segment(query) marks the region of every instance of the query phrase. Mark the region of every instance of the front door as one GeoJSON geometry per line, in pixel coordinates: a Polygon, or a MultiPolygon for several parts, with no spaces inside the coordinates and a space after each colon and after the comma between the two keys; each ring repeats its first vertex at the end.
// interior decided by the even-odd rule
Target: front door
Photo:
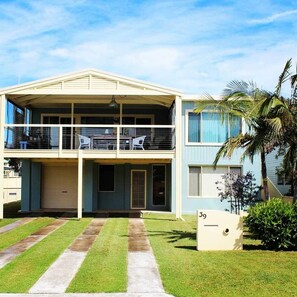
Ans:
{"type": "Polygon", "coordinates": [[[131,208],[134,209],[145,209],[146,207],[146,170],[132,170],[131,173],[131,208]]]}

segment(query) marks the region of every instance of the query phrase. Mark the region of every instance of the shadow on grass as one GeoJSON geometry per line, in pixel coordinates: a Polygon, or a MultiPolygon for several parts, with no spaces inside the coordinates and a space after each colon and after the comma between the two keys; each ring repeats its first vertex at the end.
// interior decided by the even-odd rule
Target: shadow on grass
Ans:
{"type": "MultiPolygon", "coordinates": [[[[177,230],[173,230],[171,231],[166,231],[168,232],[162,231],[149,231],[149,236],[162,236],[166,238],[168,243],[177,243],[178,241],[186,239],[193,243],[193,241],[196,241],[196,233],[195,231],[193,232],[177,230]]],[[[195,250],[196,249],[195,246],[191,245],[187,246],[175,246],[175,248],[191,250],[195,250]]]]}
{"type": "Polygon", "coordinates": [[[20,211],[21,207],[21,205],[20,201],[16,202],[12,202],[7,204],[4,204],[4,218],[13,218],[34,217],[47,217],[60,218],[62,217],[66,219],[68,218],[71,219],[76,219],[76,213],[58,212],[50,212],[38,211],[22,212],[20,211]]]}
{"type": "Polygon", "coordinates": [[[195,250],[196,251],[197,250],[196,246],[176,246],[174,247],[180,249],[195,250]]]}
{"type": "Polygon", "coordinates": [[[13,202],[6,204],[4,204],[4,218],[18,218],[26,216],[18,211],[20,210],[20,203],[19,201],[17,202],[13,202]]]}
{"type": "MultiPolygon", "coordinates": [[[[171,230],[173,231],[149,231],[149,236],[162,236],[166,238],[168,243],[176,243],[181,240],[187,239],[190,240],[190,241],[192,245],[194,240],[196,243],[196,231],[191,232],[187,231],[175,230],[171,230]]],[[[243,250],[249,251],[263,250],[267,250],[262,244],[256,243],[250,243],[246,244],[243,244],[243,250]]],[[[182,249],[192,250],[196,250],[196,246],[190,245],[189,246],[185,245],[180,245],[182,246],[175,246],[175,248],[182,249]]],[[[248,238],[253,238],[253,236],[248,236],[248,238]]]]}
{"type": "Polygon", "coordinates": [[[162,218],[153,218],[146,217],[142,218],[145,220],[149,220],[164,221],[178,221],[176,219],[162,218]]]}
{"type": "Polygon", "coordinates": [[[267,250],[263,245],[259,244],[243,244],[243,250],[247,250],[251,251],[256,250],[267,250]]]}

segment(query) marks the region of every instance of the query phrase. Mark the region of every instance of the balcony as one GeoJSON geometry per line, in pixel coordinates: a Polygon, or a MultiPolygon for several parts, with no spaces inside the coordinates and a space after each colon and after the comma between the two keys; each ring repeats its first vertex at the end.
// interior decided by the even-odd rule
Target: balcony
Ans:
{"type": "Polygon", "coordinates": [[[5,149],[4,151],[6,155],[13,151],[15,154],[33,152],[36,154],[46,152],[53,155],[54,151],[66,154],[76,152],[82,149],[84,154],[126,154],[149,154],[167,152],[175,153],[175,125],[77,125],[60,125],[38,124],[31,124],[27,125],[19,124],[8,125],[5,125],[5,149]]]}

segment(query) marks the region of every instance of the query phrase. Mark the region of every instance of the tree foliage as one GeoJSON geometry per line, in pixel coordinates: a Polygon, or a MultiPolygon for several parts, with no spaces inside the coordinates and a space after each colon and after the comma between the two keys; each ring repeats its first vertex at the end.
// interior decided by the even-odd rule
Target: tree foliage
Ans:
{"type": "Polygon", "coordinates": [[[279,250],[283,249],[288,250],[288,249],[295,250],[297,249],[297,203],[291,204],[285,202],[278,198],[274,198],[266,203],[259,203],[249,209],[249,213],[245,221],[250,230],[256,238],[260,239],[265,247],[269,249],[279,250]]]}
{"type": "Polygon", "coordinates": [[[262,187],[256,184],[256,180],[252,172],[247,172],[247,175],[240,175],[232,173],[228,173],[222,176],[223,180],[221,182],[217,182],[219,192],[219,196],[221,199],[221,201],[226,200],[230,203],[230,209],[232,213],[239,214],[241,210],[244,210],[248,206],[254,205],[258,200],[258,194],[262,187]]]}
{"type": "Polygon", "coordinates": [[[196,104],[195,112],[200,113],[206,108],[212,107],[221,112],[223,122],[225,113],[239,116],[243,118],[248,127],[248,131],[226,140],[219,150],[214,161],[215,167],[221,158],[226,157],[231,157],[235,149],[239,148],[243,148],[242,160],[248,157],[253,161],[254,156],[259,154],[261,158],[261,167],[262,181],[265,199],[269,199],[268,185],[267,180],[266,155],[276,148],[284,150],[284,167],[287,172],[290,170],[293,177],[294,201],[297,201],[297,104],[297,100],[292,94],[292,98],[286,98],[281,95],[282,85],[291,79],[292,84],[296,82],[297,76],[291,73],[292,62],[290,58],[286,63],[284,68],[280,75],[276,86],[274,92],[259,89],[254,82],[247,82],[234,80],[229,83],[223,91],[221,100],[217,100],[209,95],[205,95],[205,99],[196,104]]]}

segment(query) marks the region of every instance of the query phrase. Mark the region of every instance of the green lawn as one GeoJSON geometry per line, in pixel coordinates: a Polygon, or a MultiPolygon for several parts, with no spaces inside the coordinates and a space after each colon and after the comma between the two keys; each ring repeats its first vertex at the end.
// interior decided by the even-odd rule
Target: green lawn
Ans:
{"type": "Polygon", "coordinates": [[[18,218],[7,218],[9,219],[4,219],[0,220],[0,228],[4,226],[12,223],[18,220],[18,218]]]}
{"type": "MultiPolygon", "coordinates": [[[[45,226],[52,222],[55,219],[46,217],[44,218],[38,218],[26,224],[19,226],[16,228],[4,233],[0,234],[0,251],[3,250],[8,247],[21,240],[40,229],[40,228],[45,226]]],[[[6,219],[4,220],[8,220],[10,219],[6,219]]]]}
{"type": "Polygon", "coordinates": [[[28,291],[32,286],[56,259],[86,227],[90,222],[91,219],[84,219],[80,221],[71,220],[41,241],[20,255],[10,263],[0,270],[0,292],[7,293],[23,293],[28,291]]]}
{"type": "Polygon", "coordinates": [[[128,239],[128,219],[116,218],[109,218],[106,222],[99,235],[94,243],[80,269],[67,290],[67,292],[126,292],[127,276],[127,261],[128,239]]]}
{"type": "Polygon", "coordinates": [[[149,234],[149,238],[159,265],[162,280],[166,291],[177,297],[204,296],[258,296],[296,296],[297,288],[297,252],[278,252],[262,250],[259,242],[251,239],[244,240],[246,250],[240,251],[208,252],[200,252],[196,250],[196,223],[195,216],[185,216],[186,221],[175,221],[174,216],[166,215],[159,215],[147,214],[145,217],[145,225],[149,234]]]}
{"type": "Polygon", "coordinates": [[[18,212],[20,208],[20,203],[19,201],[17,202],[13,202],[8,204],[4,204],[4,219],[0,219],[0,227],[2,227],[9,224],[14,222],[21,218],[21,214],[18,212]]]}

